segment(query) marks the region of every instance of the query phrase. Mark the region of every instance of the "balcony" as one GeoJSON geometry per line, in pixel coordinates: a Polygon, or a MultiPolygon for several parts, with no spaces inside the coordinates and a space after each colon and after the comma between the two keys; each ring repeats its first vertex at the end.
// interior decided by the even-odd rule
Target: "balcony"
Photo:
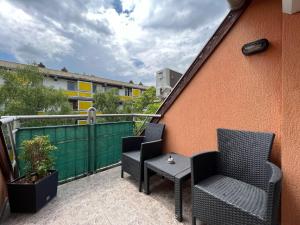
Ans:
{"type": "Polygon", "coordinates": [[[120,176],[120,167],[115,167],[74,181],[63,184],[58,187],[58,195],[47,205],[35,214],[12,214],[4,223],[5,225],[44,224],[80,224],[123,225],[137,225],[135,224],[148,225],[191,224],[191,206],[190,184],[188,181],[184,187],[183,204],[183,215],[184,219],[182,223],[178,222],[175,218],[174,213],[174,200],[173,183],[159,177],[152,177],[151,188],[152,191],[150,195],[146,195],[137,191],[137,182],[127,175],[122,179],[120,176]]]}
{"type": "MultiPolygon", "coordinates": [[[[57,196],[52,199],[56,192],[38,192],[41,182],[36,182],[32,192],[37,194],[32,198],[27,198],[22,196],[32,196],[20,192],[11,196],[11,184],[8,184],[12,209],[17,208],[12,199],[17,199],[18,205],[27,211],[36,212],[36,207],[32,211],[31,206],[43,201],[48,203],[45,207],[33,214],[26,214],[8,213],[3,224],[109,224],[114,225],[147,224],[190,224],[195,222],[195,216],[192,221],[191,198],[195,208],[195,198],[201,199],[199,192],[203,186],[211,188],[210,190],[217,191],[225,189],[237,194],[232,196],[237,197],[237,206],[256,205],[252,208],[240,208],[247,212],[253,212],[249,210],[260,210],[260,205],[252,202],[264,202],[266,206],[273,199],[265,197],[274,189],[265,190],[255,186],[236,179],[217,174],[195,184],[195,179],[203,176],[204,172],[200,172],[197,176],[195,171],[201,171],[199,165],[214,163],[214,159],[208,156],[216,156],[218,152],[213,152],[197,155],[191,158],[177,155],[173,153],[151,156],[144,164],[144,193],[138,191],[139,183],[125,172],[125,178],[121,178],[120,159],[121,161],[122,137],[138,135],[146,121],[154,117],[160,117],[160,115],[124,114],[97,115],[93,108],[88,114],[88,125],[63,125],[32,127],[27,127],[11,129],[16,126],[15,122],[31,119],[50,119],[57,118],[70,119],[87,117],[87,115],[46,116],[48,115],[5,117],[1,119],[2,124],[7,125],[7,138],[10,142],[11,149],[9,154],[14,170],[15,178],[24,175],[24,165],[20,157],[21,143],[37,135],[49,136],[50,141],[59,149],[54,153],[55,159],[55,168],[59,174],[58,179],[60,183],[57,196]],[[122,121],[106,122],[102,121],[111,117],[123,117],[122,121]],[[192,168],[193,192],[193,198],[191,194],[191,183],[189,179],[192,168]],[[249,201],[243,196],[249,196],[248,193],[260,194],[249,198],[254,201],[249,201]],[[148,188],[149,180],[148,174],[155,174],[150,181],[150,194],[148,188]],[[176,162],[176,166],[170,165],[172,156],[176,162]],[[142,121],[137,121],[136,117],[147,117],[142,121]],[[101,124],[97,122],[97,117],[102,120],[101,124]],[[212,187],[208,185],[208,181],[213,182],[212,187]],[[23,202],[31,202],[27,205],[23,206],[23,202]],[[240,186],[245,192],[238,191],[240,186]]],[[[218,139],[224,137],[229,132],[232,137],[247,143],[252,142],[264,150],[273,142],[274,134],[218,129],[218,139]],[[263,139],[263,144],[259,143],[263,139]]],[[[143,160],[144,155],[161,148],[152,144],[162,143],[161,137],[156,141],[148,141],[141,144],[139,160],[143,160]]],[[[274,165],[269,163],[271,170],[268,170],[269,188],[273,183],[279,187],[281,178],[281,171],[274,165]]],[[[137,167],[126,167],[126,157],[129,157],[129,152],[124,152],[122,158],[122,169],[129,173],[134,172],[141,168],[139,163],[137,167]]],[[[152,127],[164,127],[164,125],[152,124],[146,128],[145,137],[155,133],[147,130],[152,127]]],[[[225,207],[219,205],[223,197],[228,198],[226,194],[216,196],[218,210],[225,207]]],[[[127,138],[123,143],[130,143],[131,147],[134,146],[132,140],[139,140],[132,138],[127,138]]],[[[225,215],[229,221],[233,217],[229,208],[225,215]]],[[[212,213],[205,210],[204,214],[209,218],[215,219],[212,213]]],[[[209,199],[209,205],[200,201],[199,207],[213,205],[209,199]]],[[[42,183],[43,187],[51,187],[51,183],[42,183]]],[[[57,173],[52,173],[56,175],[54,184],[57,188],[57,173]]],[[[258,224],[251,221],[249,224],[258,224]]],[[[234,146],[230,146],[235,151],[234,146]]],[[[253,216],[254,220],[259,220],[253,216]]]]}
{"type": "Polygon", "coordinates": [[[93,111],[89,114],[65,115],[38,115],[28,116],[6,117],[1,119],[2,125],[7,125],[6,138],[6,142],[10,147],[8,150],[13,165],[16,169],[17,176],[24,175],[24,163],[18,158],[22,149],[21,145],[24,140],[30,139],[37,135],[48,136],[52,144],[56,146],[57,150],[54,154],[55,166],[59,173],[59,180],[60,184],[89,175],[119,164],[121,155],[121,143],[122,137],[138,135],[148,120],[154,117],[159,117],[159,115],[129,114],[97,114],[93,111]],[[76,120],[84,121],[89,124],[77,125],[76,120]],[[35,128],[29,126],[35,125],[35,128]],[[58,124],[66,124],[64,125],[56,125],[58,124]]]}
{"type": "MultiPolygon", "coordinates": [[[[137,191],[138,183],[127,173],[123,180],[120,176],[121,137],[137,135],[144,122],[159,115],[122,115],[122,122],[106,122],[84,125],[63,125],[32,127],[19,127],[13,131],[13,123],[17,121],[27,125],[28,120],[52,119],[51,116],[42,115],[28,117],[6,118],[2,121],[8,126],[8,135],[7,139],[11,146],[10,153],[13,164],[19,168],[19,174],[24,175],[24,166],[19,157],[22,141],[27,140],[37,135],[48,135],[52,143],[57,146],[58,150],[55,154],[55,166],[59,173],[59,184],[57,197],[35,214],[9,214],[3,224],[120,224],[191,224],[191,203],[190,182],[186,182],[183,188],[183,223],[177,221],[174,214],[174,184],[158,175],[151,178],[151,194],[147,195],[137,191]],[[143,116],[145,120],[137,120],[143,116]]],[[[61,118],[63,119],[77,117],[82,120],[87,115],[74,115],[61,118]]],[[[106,115],[96,115],[103,120],[106,115]]]]}

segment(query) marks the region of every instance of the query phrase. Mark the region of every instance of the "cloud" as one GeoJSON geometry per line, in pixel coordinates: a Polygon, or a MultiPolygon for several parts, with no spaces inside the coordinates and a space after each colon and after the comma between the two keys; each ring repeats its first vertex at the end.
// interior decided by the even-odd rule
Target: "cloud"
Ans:
{"type": "Polygon", "coordinates": [[[48,27],[44,23],[39,23],[38,19],[26,13],[22,10],[4,1],[0,1],[0,6],[1,10],[0,17],[0,39],[1,37],[0,46],[1,50],[13,54],[18,61],[23,62],[29,62],[38,57],[45,60],[48,58],[53,58],[58,57],[64,54],[68,54],[72,53],[71,45],[73,41],[59,34],[55,30],[48,27]]]}
{"type": "Polygon", "coordinates": [[[98,75],[125,81],[133,80],[137,82],[141,81],[145,84],[154,84],[154,73],[162,68],[169,67],[183,73],[187,68],[229,11],[226,1],[194,0],[177,1],[173,0],[68,0],[63,1],[57,0],[25,0],[0,0],[0,52],[14,56],[18,62],[42,61],[47,67],[60,69],[65,66],[71,71],[98,75]]]}
{"type": "Polygon", "coordinates": [[[191,0],[180,1],[176,1],[176,5],[174,0],[168,0],[164,1],[154,1],[152,7],[151,11],[149,11],[146,19],[142,22],[143,26],[155,29],[160,29],[168,31],[173,30],[177,32],[192,29],[196,29],[200,27],[206,26],[214,22],[219,16],[224,14],[224,9],[226,9],[227,3],[226,1],[219,1],[203,0],[199,1],[191,0]]]}

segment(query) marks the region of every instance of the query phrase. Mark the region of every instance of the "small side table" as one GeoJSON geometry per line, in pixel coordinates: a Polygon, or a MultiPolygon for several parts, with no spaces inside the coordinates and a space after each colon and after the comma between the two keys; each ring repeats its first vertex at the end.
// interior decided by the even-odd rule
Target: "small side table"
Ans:
{"type": "Polygon", "coordinates": [[[190,178],[191,172],[190,162],[190,158],[180,155],[173,153],[164,154],[154,158],[144,161],[144,188],[146,194],[150,194],[149,185],[149,175],[150,177],[149,171],[153,171],[158,174],[163,176],[169,180],[174,182],[175,200],[175,215],[177,220],[181,222],[183,217],[182,216],[182,186],[183,182],[190,178]],[[175,164],[169,164],[167,161],[170,155],[174,158],[175,164]]]}

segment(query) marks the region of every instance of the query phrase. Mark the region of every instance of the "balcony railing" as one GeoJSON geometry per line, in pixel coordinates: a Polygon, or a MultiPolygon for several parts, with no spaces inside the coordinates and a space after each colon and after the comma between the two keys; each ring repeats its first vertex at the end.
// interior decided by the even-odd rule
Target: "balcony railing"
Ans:
{"type": "Polygon", "coordinates": [[[119,164],[121,155],[121,143],[122,137],[137,135],[141,130],[144,124],[150,119],[154,117],[160,117],[160,115],[138,114],[108,114],[98,115],[90,113],[86,115],[46,115],[18,116],[2,117],[0,121],[7,128],[6,132],[9,153],[16,177],[24,174],[24,164],[19,157],[22,149],[21,145],[24,140],[30,139],[37,135],[42,135],[49,136],[51,142],[58,148],[54,153],[55,163],[55,167],[59,172],[59,181],[61,183],[76,179],[119,164]],[[55,119],[82,119],[87,119],[88,125],[61,125],[33,127],[20,127],[20,124],[25,124],[30,120],[52,120],[55,119]],[[97,120],[105,118],[123,118],[125,121],[109,122],[105,122],[97,123],[97,120]],[[139,120],[136,118],[142,118],[145,120],[139,120]]]}

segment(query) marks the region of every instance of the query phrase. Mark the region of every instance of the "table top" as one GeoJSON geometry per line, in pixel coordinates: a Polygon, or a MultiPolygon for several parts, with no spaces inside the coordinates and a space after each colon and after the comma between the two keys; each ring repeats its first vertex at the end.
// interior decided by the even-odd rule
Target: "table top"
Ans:
{"type": "Polygon", "coordinates": [[[187,157],[174,153],[166,153],[154,158],[147,160],[144,162],[147,166],[149,165],[170,175],[175,177],[180,176],[184,176],[190,173],[191,172],[190,159],[191,158],[187,157]],[[175,162],[174,164],[169,164],[167,161],[170,155],[172,156],[175,162]]]}

